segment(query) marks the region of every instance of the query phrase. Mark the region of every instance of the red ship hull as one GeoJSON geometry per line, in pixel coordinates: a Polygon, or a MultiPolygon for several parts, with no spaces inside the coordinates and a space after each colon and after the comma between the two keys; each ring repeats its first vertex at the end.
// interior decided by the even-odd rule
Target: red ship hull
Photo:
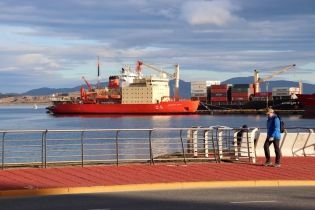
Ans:
{"type": "Polygon", "coordinates": [[[197,109],[200,101],[172,101],[170,102],[161,102],[158,104],[56,104],[47,108],[51,113],[56,114],[190,114],[195,113],[197,109]]]}
{"type": "Polygon", "coordinates": [[[315,115],[315,95],[314,93],[312,94],[297,94],[297,96],[300,102],[303,106],[305,110],[306,115],[307,114],[310,114],[315,115]]]}

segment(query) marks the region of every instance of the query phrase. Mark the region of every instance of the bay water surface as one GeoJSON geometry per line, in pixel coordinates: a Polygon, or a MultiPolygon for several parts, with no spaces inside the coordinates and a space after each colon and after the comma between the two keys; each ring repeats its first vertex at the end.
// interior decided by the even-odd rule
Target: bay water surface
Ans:
{"type": "MultiPolygon", "coordinates": [[[[39,105],[37,110],[32,105],[10,106],[0,106],[0,130],[32,130],[43,129],[47,130],[76,129],[137,129],[160,128],[189,128],[193,126],[198,126],[207,127],[219,125],[235,128],[241,127],[242,125],[246,124],[250,127],[266,128],[266,115],[262,114],[255,114],[251,115],[243,114],[201,115],[194,114],[190,115],[104,115],[54,115],[46,113],[45,105],[39,105]]],[[[306,127],[315,128],[315,120],[306,118],[301,115],[282,115],[282,117],[286,127],[306,127]]]]}

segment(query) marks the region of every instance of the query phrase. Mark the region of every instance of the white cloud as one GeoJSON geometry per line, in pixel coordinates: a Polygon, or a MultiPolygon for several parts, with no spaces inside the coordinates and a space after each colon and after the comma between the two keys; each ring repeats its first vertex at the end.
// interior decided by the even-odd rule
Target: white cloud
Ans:
{"type": "Polygon", "coordinates": [[[14,71],[19,69],[15,67],[8,67],[6,68],[0,68],[0,71],[14,71]]]}
{"type": "Polygon", "coordinates": [[[129,3],[132,4],[143,6],[148,4],[146,0],[128,0],[129,3]]]}
{"type": "Polygon", "coordinates": [[[181,18],[182,18],[192,25],[196,25],[209,24],[220,26],[224,26],[232,22],[238,21],[240,18],[232,14],[231,15],[231,11],[239,9],[239,7],[232,5],[230,1],[226,0],[220,0],[211,1],[200,0],[196,1],[190,1],[186,2],[182,5],[181,12],[181,18]]]}
{"type": "Polygon", "coordinates": [[[142,7],[141,12],[152,15],[159,16],[163,16],[169,18],[174,18],[176,17],[176,13],[174,8],[173,7],[169,7],[167,8],[158,9],[154,8],[143,8],[142,7]]]}
{"type": "Polygon", "coordinates": [[[300,66],[300,68],[305,69],[315,70],[315,63],[309,62],[311,63],[308,63],[304,65],[300,66]]]}
{"type": "Polygon", "coordinates": [[[32,67],[36,70],[41,70],[46,68],[43,67],[56,68],[60,68],[60,65],[55,61],[51,60],[47,58],[43,55],[39,54],[26,54],[18,57],[18,61],[22,64],[31,65],[35,67],[32,67]]]}

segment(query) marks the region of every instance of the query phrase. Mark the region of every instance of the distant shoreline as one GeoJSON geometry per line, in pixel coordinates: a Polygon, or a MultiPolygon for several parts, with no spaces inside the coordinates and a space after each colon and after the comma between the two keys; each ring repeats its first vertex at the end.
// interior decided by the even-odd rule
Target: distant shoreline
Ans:
{"type": "Polygon", "coordinates": [[[51,104],[50,102],[46,102],[32,103],[31,102],[25,103],[16,102],[18,103],[7,102],[9,103],[0,103],[0,106],[18,106],[35,105],[33,104],[40,105],[51,105],[51,104]]]}

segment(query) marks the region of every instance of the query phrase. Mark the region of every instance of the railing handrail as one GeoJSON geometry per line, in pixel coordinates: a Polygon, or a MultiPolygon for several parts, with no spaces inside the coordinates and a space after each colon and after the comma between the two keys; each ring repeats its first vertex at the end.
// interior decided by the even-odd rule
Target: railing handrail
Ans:
{"type": "MultiPolygon", "coordinates": [[[[154,128],[134,129],[61,129],[63,130],[58,129],[58,130],[54,129],[50,129],[32,130],[24,130],[26,129],[20,130],[0,130],[0,133],[6,133],[29,132],[27,133],[34,132],[83,132],[106,132],[111,131],[109,132],[116,131],[159,131],[163,130],[170,131],[183,130],[181,131],[196,130],[216,130],[214,129],[223,130],[252,130],[256,128],[260,130],[266,129],[268,128],[262,127],[250,127],[246,128],[238,127],[216,126],[211,126],[209,127],[205,127],[175,128],[154,128]]],[[[307,130],[311,129],[315,129],[315,127],[307,127],[295,126],[293,127],[286,127],[284,128],[289,130],[294,129],[307,129],[307,130]]]]}

